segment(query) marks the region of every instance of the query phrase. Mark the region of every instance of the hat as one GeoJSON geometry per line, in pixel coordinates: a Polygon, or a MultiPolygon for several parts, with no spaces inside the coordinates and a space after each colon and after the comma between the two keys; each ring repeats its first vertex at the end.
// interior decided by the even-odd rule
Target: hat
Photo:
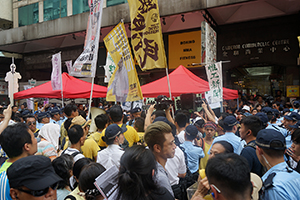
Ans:
{"type": "Polygon", "coordinates": [[[92,121],[90,120],[87,121],[80,115],[75,117],[71,120],[71,124],[69,128],[70,128],[74,125],[79,125],[83,127],[81,128],[84,128],[92,121]]]}
{"type": "Polygon", "coordinates": [[[298,113],[294,112],[291,112],[284,116],[284,118],[288,120],[296,121],[300,120],[300,115],[298,113]]]}
{"type": "Polygon", "coordinates": [[[208,121],[210,122],[208,122],[204,125],[204,129],[205,128],[209,127],[214,129],[215,131],[217,128],[216,124],[213,124],[215,123],[208,121]]]}
{"type": "Polygon", "coordinates": [[[22,113],[22,117],[25,118],[23,117],[27,117],[31,115],[32,115],[31,111],[27,110],[24,110],[22,113]]]}
{"type": "Polygon", "coordinates": [[[294,107],[296,105],[300,105],[300,102],[298,101],[294,101],[293,103],[294,107]]]}
{"type": "Polygon", "coordinates": [[[187,135],[196,137],[198,134],[198,130],[196,126],[192,125],[188,125],[185,130],[185,132],[187,135]]]}
{"type": "Polygon", "coordinates": [[[116,137],[122,133],[123,133],[122,129],[116,124],[112,124],[108,126],[105,131],[105,136],[108,140],[112,139],[116,137]]]}
{"type": "Polygon", "coordinates": [[[259,131],[256,138],[256,145],[262,148],[268,149],[281,150],[285,150],[286,148],[286,144],[285,137],[279,132],[273,129],[263,129],[259,131]]]}
{"type": "Polygon", "coordinates": [[[42,119],[48,117],[49,117],[48,113],[44,112],[40,112],[40,114],[39,112],[37,117],[38,119],[42,119]]]}
{"type": "Polygon", "coordinates": [[[49,110],[49,111],[51,115],[60,114],[61,113],[59,108],[55,107],[51,107],[49,110]]]}
{"type": "Polygon", "coordinates": [[[142,108],[136,107],[131,110],[130,111],[131,114],[141,112],[143,110],[141,109],[142,108]]]}
{"type": "Polygon", "coordinates": [[[272,112],[272,108],[267,106],[268,107],[263,107],[261,111],[265,113],[272,112]]]}
{"type": "Polygon", "coordinates": [[[23,185],[31,190],[41,190],[46,188],[55,183],[62,180],[55,172],[50,159],[44,156],[38,155],[31,156],[25,157],[14,162],[7,170],[7,175],[9,180],[9,184],[11,188],[18,188],[23,185]]]}
{"type": "Polygon", "coordinates": [[[225,117],[224,121],[224,125],[227,127],[232,127],[238,123],[238,121],[237,121],[235,116],[231,115],[230,115],[226,117],[225,117]]]}
{"type": "Polygon", "coordinates": [[[267,113],[260,112],[255,115],[256,116],[260,118],[260,120],[264,123],[262,124],[267,124],[269,120],[267,115],[265,114],[267,113]]]}
{"type": "Polygon", "coordinates": [[[250,107],[246,105],[244,105],[242,109],[242,110],[246,110],[246,111],[250,112],[250,107]]]}
{"type": "Polygon", "coordinates": [[[284,108],[283,111],[283,113],[290,112],[289,108],[284,108]]]}
{"type": "Polygon", "coordinates": [[[298,128],[300,128],[300,121],[297,122],[297,123],[293,125],[289,125],[289,127],[297,129],[298,128]]]}

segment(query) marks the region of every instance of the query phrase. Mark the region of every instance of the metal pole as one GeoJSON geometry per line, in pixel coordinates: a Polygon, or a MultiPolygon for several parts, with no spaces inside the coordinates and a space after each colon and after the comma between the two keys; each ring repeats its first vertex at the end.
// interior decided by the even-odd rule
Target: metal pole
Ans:
{"type": "MultiPolygon", "coordinates": [[[[12,92],[10,100],[10,102],[11,108],[14,104],[14,77],[15,71],[14,73],[12,69],[11,74],[12,72],[12,79],[13,77],[12,82],[12,92]]],[[[12,65],[14,65],[14,57],[12,57],[12,65]]],[[[15,69],[16,71],[16,68],[15,69]]]]}
{"type": "Polygon", "coordinates": [[[92,77],[92,81],[91,90],[89,102],[88,118],[89,121],[90,118],[91,107],[92,97],[93,91],[94,81],[94,77],[92,77]]]}
{"type": "MultiPolygon", "coordinates": [[[[168,85],[169,95],[171,100],[172,100],[172,96],[171,91],[170,83],[168,71],[168,69],[166,66],[166,72],[168,85]]],[[[172,112],[172,116],[174,119],[174,111],[173,106],[171,108],[172,112]]]]}
{"type": "Polygon", "coordinates": [[[61,78],[61,92],[62,102],[62,106],[60,107],[64,107],[64,103],[63,90],[63,81],[62,74],[60,74],[61,78]]]}

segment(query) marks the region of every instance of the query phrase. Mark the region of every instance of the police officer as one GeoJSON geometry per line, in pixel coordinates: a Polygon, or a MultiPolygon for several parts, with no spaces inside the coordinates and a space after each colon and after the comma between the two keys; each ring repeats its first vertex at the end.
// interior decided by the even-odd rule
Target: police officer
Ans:
{"type": "Polygon", "coordinates": [[[300,121],[300,115],[295,112],[292,112],[288,113],[288,114],[284,116],[284,120],[283,123],[284,127],[288,130],[288,133],[286,137],[286,144],[287,148],[291,147],[292,143],[291,136],[292,132],[291,132],[292,130],[291,125],[295,125],[296,124],[299,119],[300,121]]]}
{"type": "Polygon", "coordinates": [[[63,122],[60,117],[61,112],[59,108],[55,107],[51,107],[50,109],[49,107],[49,112],[51,117],[50,119],[50,123],[58,124],[60,127],[62,123],[63,122]]]}
{"type": "Polygon", "coordinates": [[[261,200],[270,200],[283,199],[287,200],[300,199],[300,195],[299,191],[300,185],[300,174],[288,167],[287,163],[284,160],[284,155],[286,148],[285,137],[279,132],[273,129],[264,129],[259,131],[256,140],[256,153],[259,160],[263,166],[267,168],[268,171],[262,176],[263,186],[261,192],[261,200]]]}

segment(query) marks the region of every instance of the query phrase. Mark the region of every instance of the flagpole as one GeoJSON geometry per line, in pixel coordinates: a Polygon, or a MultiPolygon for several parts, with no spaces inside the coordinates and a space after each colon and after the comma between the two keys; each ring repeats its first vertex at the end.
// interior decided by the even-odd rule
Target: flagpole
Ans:
{"type": "Polygon", "coordinates": [[[64,107],[64,103],[63,90],[63,82],[62,73],[61,76],[61,90],[62,104],[62,109],[64,107]]]}
{"type": "Polygon", "coordinates": [[[89,102],[88,117],[88,121],[90,118],[91,108],[92,96],[93,94],[94,80],[95,77],[92,77],[92,81],[91,90],[89,102]]]}
{"type": "MultiPolygon", "coordinates": [[[[169,77],[168,69],[166,66],[166,73],[167,77],[168,87],[169,92],[170,100],[172,100],[172,97],[170,84],[169,77]]],[[[171,106],[172,114],[173,118],[174,116],[174,111],[173,106],[171,106]]]]}

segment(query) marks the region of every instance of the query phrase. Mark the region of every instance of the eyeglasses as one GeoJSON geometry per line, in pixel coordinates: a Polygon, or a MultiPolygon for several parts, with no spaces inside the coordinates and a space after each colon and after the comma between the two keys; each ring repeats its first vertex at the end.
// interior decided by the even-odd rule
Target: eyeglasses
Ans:
{"type": "Polygon", "coordinates": [[[31,125],[36,125],[36,122],[29,122],[27,123],[29,127],[31,125]]]}
{"type": "Polygon", "coordinates": [[[56,190],[58,186],[58,182],[55,183],[44,189],[40,190],[24,190],[20,188],[18,188],[18,190],[26,193],[31,195],[35,197],[39,197],[44,195],[48,193],[50,187],[54,190],[56,190]]]}

